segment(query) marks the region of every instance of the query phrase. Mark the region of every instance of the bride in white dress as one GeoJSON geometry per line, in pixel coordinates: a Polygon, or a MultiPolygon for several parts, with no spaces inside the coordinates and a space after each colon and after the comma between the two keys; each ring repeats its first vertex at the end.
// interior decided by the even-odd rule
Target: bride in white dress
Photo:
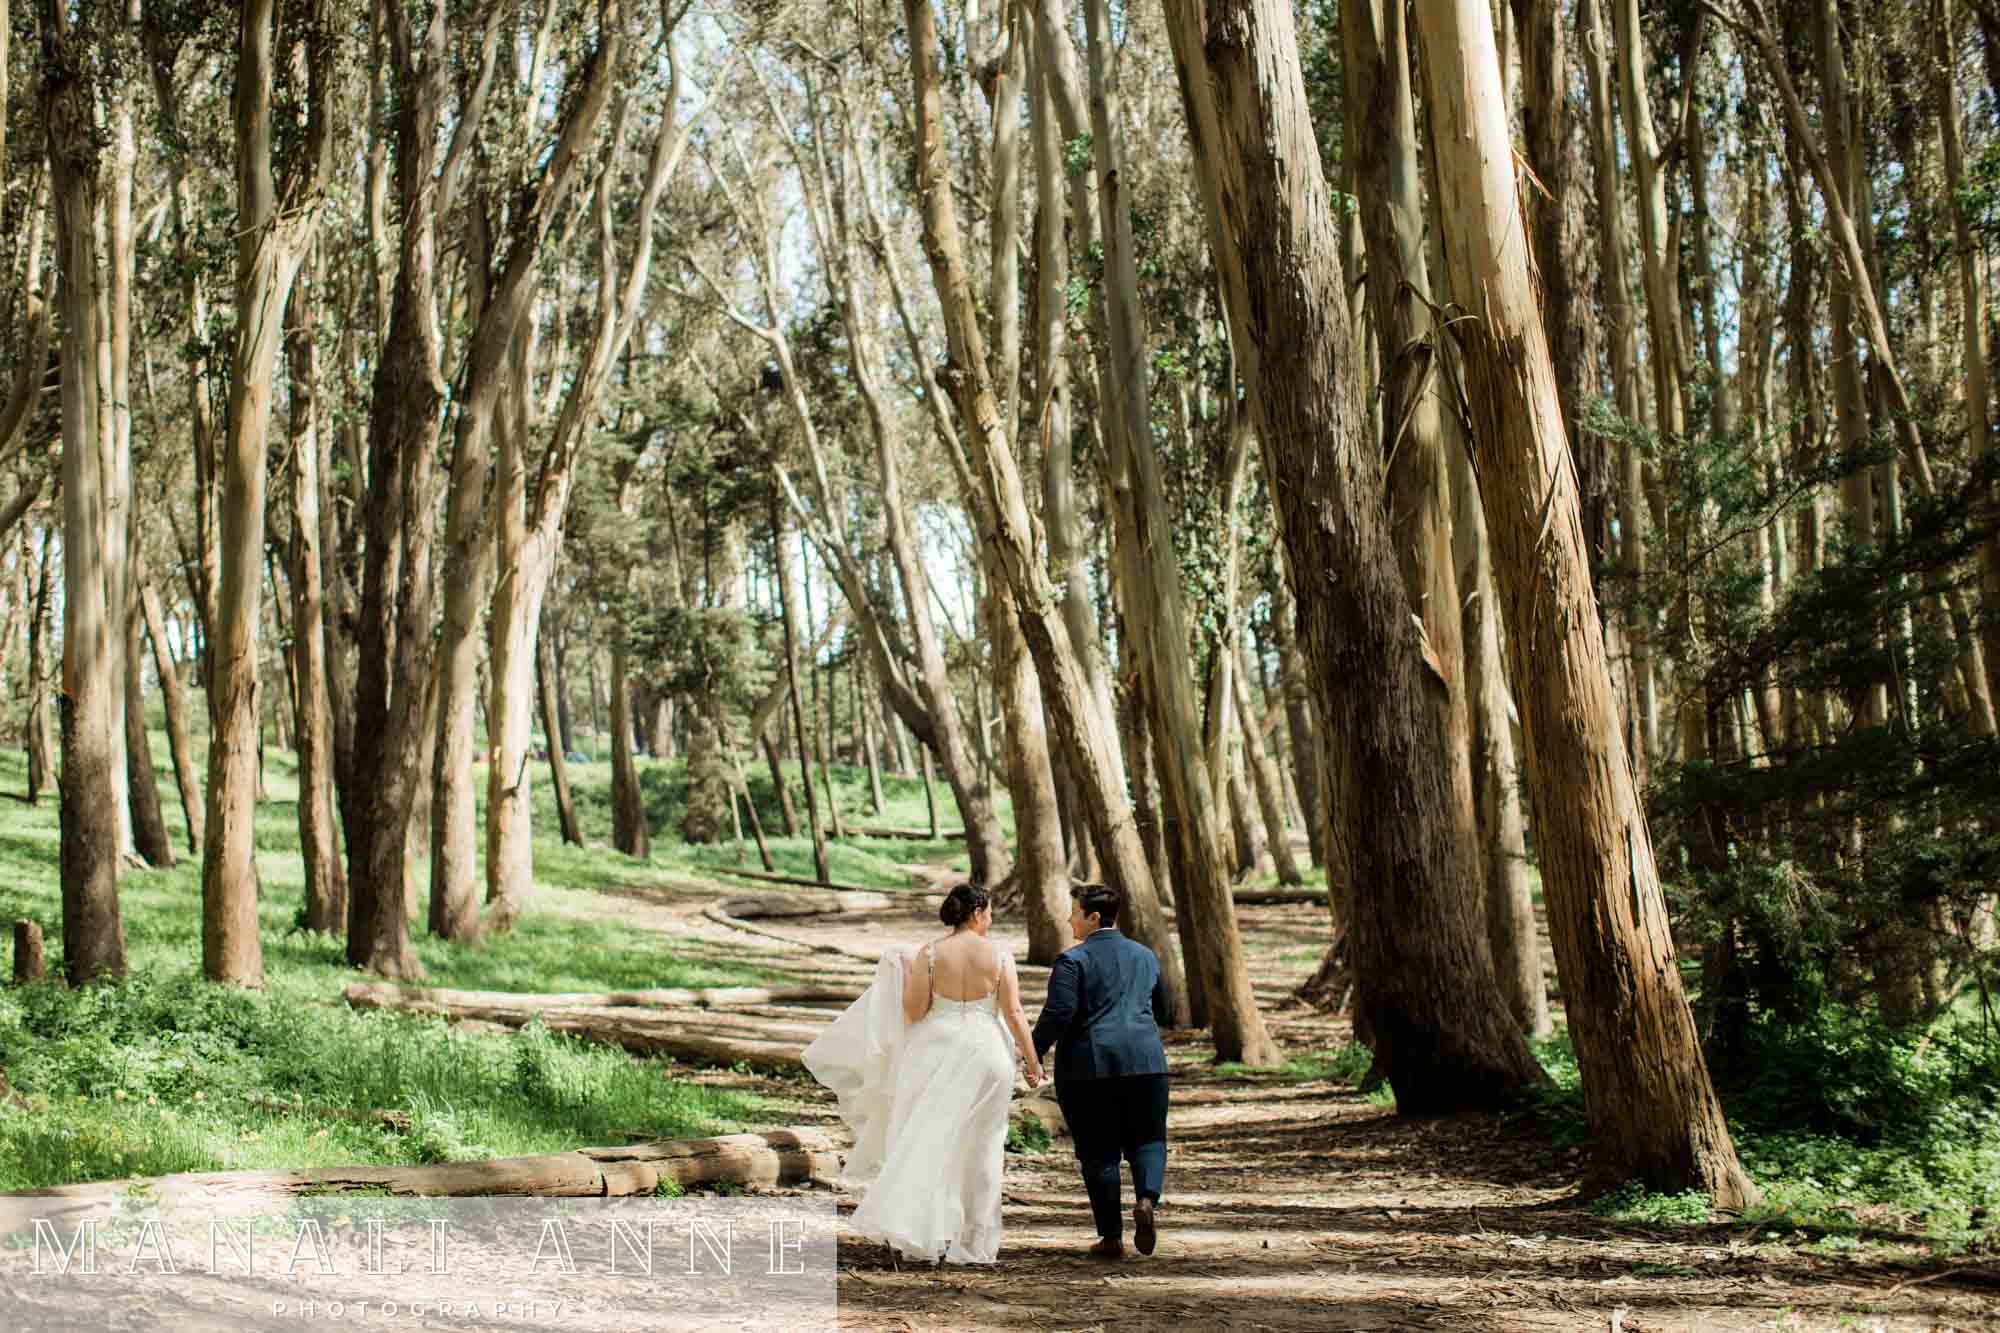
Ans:
{"type": "Polygon", "coordinates": [[[961,884],[948,895],[939,915],[953,933],[919,948],[892,950],[881,959],[874,983],[804,1051],[805,1067],[834,1093],[855,1140],[841,1183],[864,1196],[847,1224],[850,1231],[894,1247],[903,1257],[929,1262],[994,1263],[1000,1243],[1003,1158],[1018,1051],[1026,1053],[1028,1086],[1042,1082],[1011,953],[987,940],[992,913],[985,891],[961,884]]]}

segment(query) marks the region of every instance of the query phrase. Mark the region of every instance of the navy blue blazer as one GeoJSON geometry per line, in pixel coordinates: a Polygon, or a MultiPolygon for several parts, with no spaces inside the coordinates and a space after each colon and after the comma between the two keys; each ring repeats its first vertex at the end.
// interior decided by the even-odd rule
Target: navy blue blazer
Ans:
{"type": "Polygon", "coordinates": [[[1111,927],[1099,929],[1055,960],[1049,980],[1046,1001],[1032,1033],[1038,1058],[1056,1045],[1055,1078],[1060,1082],[1167,1073],[1167,1062],[1159,1028],[1170,1011],[1159,964],[1154,952],[1111,927]]]}

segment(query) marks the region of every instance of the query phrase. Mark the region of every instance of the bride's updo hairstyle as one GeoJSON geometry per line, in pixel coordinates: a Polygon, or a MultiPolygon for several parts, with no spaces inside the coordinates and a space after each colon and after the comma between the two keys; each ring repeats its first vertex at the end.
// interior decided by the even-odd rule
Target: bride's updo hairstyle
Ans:
{"type": "Polygon", "coordinates": [[[940,908],[940,919],[945,926],[956,929],[989,905],[989,896],[985,890],[968,882],[958,885],[948,894],[940,908]]]}

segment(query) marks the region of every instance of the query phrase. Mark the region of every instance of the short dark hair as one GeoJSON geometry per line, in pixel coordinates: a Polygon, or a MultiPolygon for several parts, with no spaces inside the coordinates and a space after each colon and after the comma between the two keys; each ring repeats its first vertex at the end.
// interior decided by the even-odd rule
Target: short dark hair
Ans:
{"type": "Polygon", "coordinates": [[[1096,915],[1100,921],[1100,927],[1108,927],[1116,925],[1123,903],[1123,897],[1118,891],[1102,884],[1085,884],[1072,887],[1072,896],[1085,916],[1096,915]]]}

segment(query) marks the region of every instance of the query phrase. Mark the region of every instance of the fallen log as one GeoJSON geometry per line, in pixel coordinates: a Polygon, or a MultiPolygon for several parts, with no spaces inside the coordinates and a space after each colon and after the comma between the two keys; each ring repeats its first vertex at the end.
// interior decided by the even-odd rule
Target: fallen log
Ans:
{"type": "Polygon", "coordinates": [[[1238,889],[1231,895],[1236,905],[1307,905],[1326,906],[1328,899],[1325,889],[1293,888],[1274,888],[1270,889],[1238,889]]]}
{"type": "Polygon", "coordinates": [[[417,1166],[345,1166],[311,1169],[192,1173],[74,1185],[0,1195],[0,1235],[28,1231],[39,1216],[72,1227],[77,1219],[116,1211],[127,1196],[142,1196],[147,1204],[253,1205],[290,1196],[358,1193],[426,1197],[518,1196],[615,1197],[652,1194],[662,1180],[686,1187],[703,1184],[780,1185],[837,1180],[846,1149],[840,1140],[821,1128],[795,1127],[706,1138],[658,1141],[615,1147],[593,1147],[546,1155],[417,1166]]]}
{"type": "Polygon", "coordinates": [[[842,893],[779,893],[757,894],[727,899],[721,904],[730,914],[746,919],[759,919],[836,914],[890,908],[898,902],[889,895],[872,892],[853,891],[842,893]]]}
{"type": "Polygon", "coordinates": [[[963,841],[967,835],[964,829],[940,829],[934,836],[928,828],[898,827],[860,827],[848,830],[850,834],[879,838],[921,841],[963,841]]]}
{"type": "MultiPolygon", "coordinates": [[[[834,894],[866,895],[872,898],[893,896],[908,898],[925,896],[920,889],[886,889],[840,883],[731,867],[708,867],[715,873],[755,881],[807,888],[834,894]]],[[[942,896],[937,896],[937,901],[942,902],[942,896]]]]}
{"type": "Polygon", "coordinates": [[[350,1007],[416,1009],[420,1003],[438,1006],[433,1012],[445,1013],[451,1005],[486,1005],[529,1008],[570,1008],[633,1007],[735,1009],[774,1004],[801,1003],[849,1003],[860,996],[860,988],[808,986],[677,988],[606,992],[540,993],[493,992],[403,986],[387,982],[351,983],[343,993],[350,1007]]]}
{"type": "Polygon", "coordinates": [[[878,961],[881,953],[867,953],[831,943],[800,939],[784,933],[754,924],[750,921],[730,914],[723,903],[716,903],[704,909],[704,918],[741,932],[782,942],[811,952],[830,954],[857,960],[873,965],[878,961]]]}
{"type": "MultiPolygon", "coordinates": [[[[804,1046],[817,1034],[818,1024],[754,1022],[733,1018],[726,1011],[606,1006],[547,1006],[514,1003],[519,997],[498,994],[481,999],[444,1000],[435,993],[400,993],[401,989],[356,982],[343,993],[351,1007],[431,1014],[455,1020],[474,1020],[519,1028],[539,1019],[549,1030],[622,1047],[637,1055],[667,1055],[684,1060],[780,1069],[798,1068],[804,1046]]],[[[479,992],[461,992],[466,996],[481,996],[479,992]]]]}

